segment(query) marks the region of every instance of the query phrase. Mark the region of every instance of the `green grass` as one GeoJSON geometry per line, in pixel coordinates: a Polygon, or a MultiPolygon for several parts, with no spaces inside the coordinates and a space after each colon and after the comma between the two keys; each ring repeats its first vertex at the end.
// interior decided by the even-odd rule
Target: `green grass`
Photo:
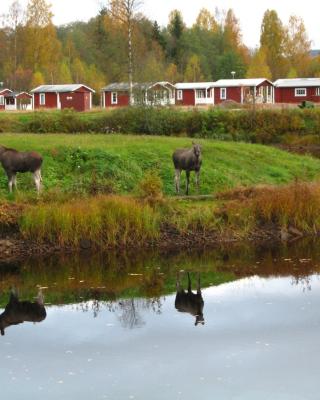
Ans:
{"type": "MultiPolygon", "coordinates": [[[[191,138],[156,137],[123,135],[67,134],[0,134],[0,144],[22,150],[37,150],[44,156],[43,173],[45,191],[58,190],[63,192],[80,193],[113,192],[122,194],[135,192],[138,184],[147,172],[153,170],[159,174],[163,182],[163,187],[165,195],[174,195],[174,173],[171,156],[176,147],[191,147],[191,138]]],[[[250,186],[258,184],[279,184],[291,182],[296,179],[309,181],[320,177],[320,161],[311,157],[294,155],[271,147],[235,142],[221,142],[212,140],[198,139],[203,147],[203,164],[201,176],[201,194],[210,194],[240,186],[250,186]]],[[[18,184],[22,192],[31,188],[33,184],[31,174],[23,174],[18,177],[18,184]]],[[[7,196],[7,181],[4,173],[0,172],[0,197],[7,196]]],[[[191,194],[195,192],[192,178],[191,194]]],[[[184,174],[181,181],[184,188],[184,174]]]]}

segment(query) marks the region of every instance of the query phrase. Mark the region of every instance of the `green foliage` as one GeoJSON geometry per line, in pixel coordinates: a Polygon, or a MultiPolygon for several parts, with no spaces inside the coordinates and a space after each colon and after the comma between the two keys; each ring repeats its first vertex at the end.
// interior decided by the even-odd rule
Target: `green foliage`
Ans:
{"type": "Polygon", "coordinates": [[[206,110],[183,110],[167,107],[158,108],[154,107],[129,107],[108,111],[79,113],[69,110],[46,112],[42,111],[33,113],[5,114],[0,114],[0,132],[57,133],[100,133],[111,134],[116,133],[173,136],[186,136],[269,144],[282,142],[287,135],[296,135],[301,137],[309,135],[319,136],[320,128],[320,109],[316,108],[306,107],[302,110],[296,109],[269,110],[265,109],[231,109],[213,108],[206,110]]]}
{"type": "MultiPolygon", "coordinates": [[[[42,154],[44,159],[43,170],[44,197],[49,191],[54,199],[57,193],[63,197],[67,192],[72,196],[84,196],[88,194],[107,193],[116,193],[123,194],[136,192],[137,184],[152,171],[162,179],[164,195],[174,195],[174,170],[171,156],[176,148],[191,148],[191,138],[160,137],[124,135],[97,135],[91,134],[83,135],[58,134],[54,135],[18,134],[5,135],[1,134],[1,144],[21,150],[35,150],[42,154]]],[[[271,147],[234,142],[221,142],[205,139],[197,139],[203,146],[203,166],[201,172],[200,194],[210,194],[241,185],[251,185],[259,183],[279,184],[292,181],[297,177],[303,180],[312,180],[320,175],[320,162],[313,158],[294,155],[271,147]]],[[[18,185],[20,197],[24,199],[29,192],[36,198],[31,174],[18,174],[18,185]]],[[[7,179],[1,168],[0,173],[0,199],[7,196],[7,179]]],[[[191,175],[191,194],[195,193],[194,179],[191,175]]],[[[185,174],[182,174],[182,189],[185,183],[185,174]]],[[[196,115],[192,117],[197,123],[200,117],[196,115]]],[[[310,114],[314,110],[307,110],[310,114]]]]}

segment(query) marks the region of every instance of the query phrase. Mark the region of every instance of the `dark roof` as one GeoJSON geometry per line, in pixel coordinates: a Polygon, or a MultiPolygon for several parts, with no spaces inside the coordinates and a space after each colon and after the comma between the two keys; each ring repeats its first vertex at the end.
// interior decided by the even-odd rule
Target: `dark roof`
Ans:
{"type": "MultiPolygon", "coordinates": [[[[122,91],[126,92],[130,90],[130,86],[128,82],[120,82],[118,83],[112,83],[108,85],[101,89],[101,91],[107,92],[118,91],[122,91]]],[[[159,85],[157,84],[164,86],[168,85],[169,86],[174,87],[171,83],[167,82],[156,82],[138,83],[134,82],[136,83],[133,83],[133,90],[146,90],[150,89],[154,86],[159,85]]]]}

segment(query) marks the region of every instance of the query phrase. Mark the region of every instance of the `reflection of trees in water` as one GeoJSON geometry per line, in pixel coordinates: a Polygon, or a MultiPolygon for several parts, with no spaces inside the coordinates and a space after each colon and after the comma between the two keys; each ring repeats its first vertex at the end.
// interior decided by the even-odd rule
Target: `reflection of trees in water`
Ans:
{"type": "Polygon", "coordinates": [[[124,327],[131,328],[143,326],[145,323],[140,315],[141,311],[149,310],[157,314],[161,314],[161,310],[162,304],[160,298],[152,298],[148,299],[138,298],[131,298],[118,301],[102,301],[97,299],[90,301],[83,302],[75,305],[75,310],[80,310],[84,312],[92,312],[95,319],[103,309],[105,309],[110,312],[117,313],[119,320],[124,327]]]}
{"type": "Polygon", "coordinates": [[[311,283],[312,279],[312,276],[308,275],[309,276],[296,276],[292,277],[291,284],[295,286],[302,286],[303,293],[304,292],[313,290],[312,289],[311,283]]]}
{"type": "Polygon", "coordinates": [[[145,325],[145,323],[141,316],[140,312],[144,310],[150,310],[158,314],[161,314],[161,308],[162,304],[161,303],[160,298],[152,299],[136,299],[132,298],[130,299],[123,300],[118,303],[119,311],[122,311],[118,316],[120,322],[123,327],[133,329],[131,328],[136,328],[145,325]]]}

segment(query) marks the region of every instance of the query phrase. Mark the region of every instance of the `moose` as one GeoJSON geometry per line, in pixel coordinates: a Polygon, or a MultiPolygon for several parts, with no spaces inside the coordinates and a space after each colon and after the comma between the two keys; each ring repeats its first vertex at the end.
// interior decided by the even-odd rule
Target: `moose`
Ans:
{"type": "Polygon", "coordinates": [[[0,161],[5,171],[8,178],[9,191],[12,192],[13,185],[16,190],[17,188],[16,174],[19,172],[23,173],[26,172],[33,172],[33,177],[36,187],[38,193],[40,192],[42,179],[41,172],[41,168],[43,160],[42,156],[38,153],[33,151],[22,152],[0,145],[0,161]]]}
{"type": "Polygon", "coordinates": [[[186,291],[181,287],[180,278],[180,273],[177,274],[177,280],[176,285],[177,291],[175,301],[175,308],[180,312],[186,312],[196,317],[195,322],[195,327],[199,324],[204,325],[205,322],[203,314],[204,301],[201,293],[200,280],[200,272],[198,275],[197,289],[197,293],[193,293],[191,287],[191,281],[189,272],[187,273],[188,279],[188,290],[186,291]]]}
{"type": "Polygon", "coordinates": [[[197,190],[199,190],[199,182],[200,170],[202,162],[201,151],[201,145],[192,142],[192,148],[188,149],[179,149],[175,150],[172,156],[173,161],[175,170],[175,183],[176,193],[179,194],[180,190],[180,179],[182,170],[186,170],[186,195],[189,195],[189,190],[190,172],[195,170],[196,178],[196,182],[197,190]]]}
{"type": "Polygon", "coordinates": [[[44,298],[41,290],[40,289],[37,298],[35,302],[25,301],[20,301],[17,293],[13,288],[10,294],[10,298],[8,303],[5,308],[4,312],[0,316],[0,331],[2,336],[6,335],[5,334],[5,329],[10,326],[20,324],[26,321],[31,322],[39,322],[43,321],[46,317],[46,311],[44,305],[44,298]]]}

